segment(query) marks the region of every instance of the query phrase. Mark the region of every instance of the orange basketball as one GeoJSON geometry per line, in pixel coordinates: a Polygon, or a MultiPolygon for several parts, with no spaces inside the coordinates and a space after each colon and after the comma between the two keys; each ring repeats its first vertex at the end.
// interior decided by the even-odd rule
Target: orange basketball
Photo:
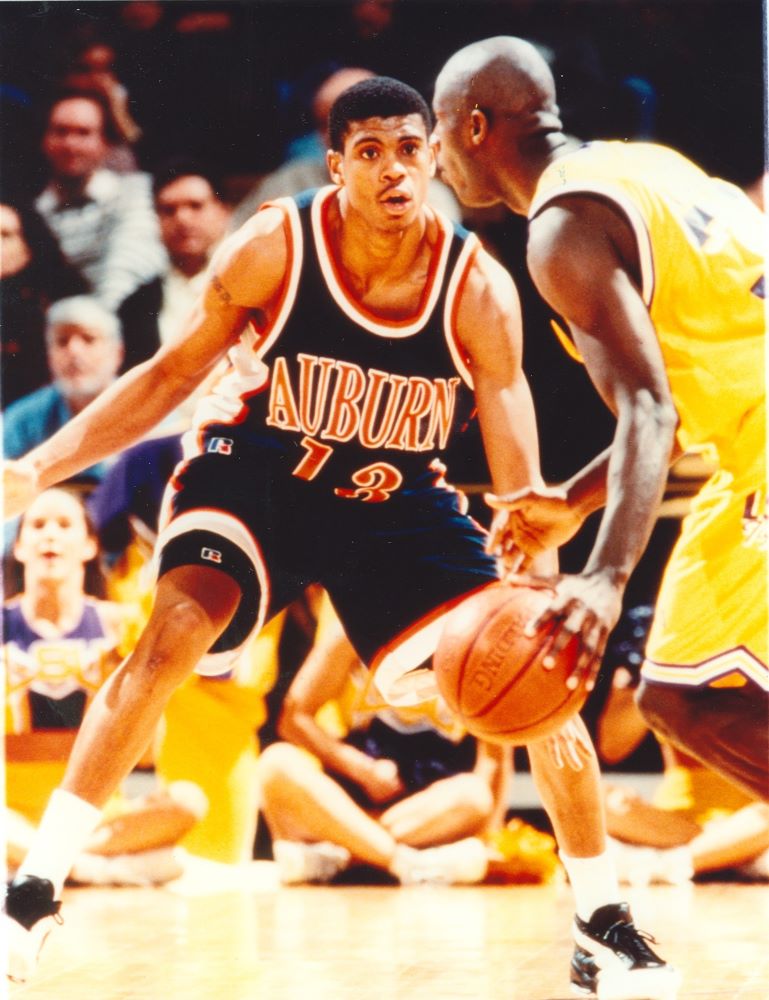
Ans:
{"type": "Polygon", "coordinates": [[[516,745],[525,744],[548,736],[579,711],[588,695],[583,681],[573,690],[565,685],[576,660],[578,643],[575,638],[558,654],[553,669],[545,669],[541,662],[548,651],[550,627],[529,638],[524,635],[524,626],[538,615],[552,596],[553,591],[500,581],[469,597],[449,615],[433,660],[437,685],[445,701],[470,733],[487,741],[516,745]]]}

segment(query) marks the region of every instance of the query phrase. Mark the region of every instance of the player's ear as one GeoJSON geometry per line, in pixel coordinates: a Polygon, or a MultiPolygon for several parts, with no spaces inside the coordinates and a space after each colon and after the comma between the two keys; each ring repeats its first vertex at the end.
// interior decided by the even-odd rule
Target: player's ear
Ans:
{"type": "Polygon", "coordinates": [[[429,170],[429,174],[430,178],[435,177],[437,169],[437,158],[434,144],[432,142],[428,142],[429,170]]]}
{"type": "Polygon", "coordinates": [[[340,152],[333,150],[327,150],[327,165],[332,182],[339,185],[344,185],[343,159],[340,152]]]}
{"type": "Polygon", "coordinates": [[[472,145],[479,146],[485,141],[488,135],[490,126],[488,117],[484,111],[477,106],[470,111],[470,141],[472,145]]]}

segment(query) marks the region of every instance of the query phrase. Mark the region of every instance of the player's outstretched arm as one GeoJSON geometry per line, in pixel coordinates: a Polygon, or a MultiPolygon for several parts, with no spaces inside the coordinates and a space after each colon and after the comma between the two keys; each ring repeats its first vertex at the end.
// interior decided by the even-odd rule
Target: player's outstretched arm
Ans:
{"type": "Polygon", "coordinates": [[[329,733],[317,722],[316,715],[323,705],[341,695],[351,674],[359,664],[359,660],[338,619],[318,637],[291,684],[285,697],[278,721],[278,732],[281,737],[313,753],[326,769],[344,776],[364,789],[372,801],[387,802],[404,790],[395,762],[387,759],[373,759],[351,744],[329,733]]]}
{"type": "Polygon", "coordinates": [[[130,370],[48,440],[5,469],[4,477],[6,518],[21,513],[37,492],[65,479],[123,449],[142,437],[186,398],[195,389],[236,340],[248,321],[266,322],[282,286],[287,256],[282,216],[278,209],[267,210],[236,234],[216,257],[209,282],[179,337],[161,348],[154,357],[130,370]]]}

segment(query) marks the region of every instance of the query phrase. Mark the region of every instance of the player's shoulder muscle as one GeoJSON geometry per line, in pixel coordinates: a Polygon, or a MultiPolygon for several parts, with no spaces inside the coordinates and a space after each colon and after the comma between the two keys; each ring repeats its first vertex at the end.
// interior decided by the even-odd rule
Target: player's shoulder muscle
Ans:
{"type": "Polygon", "coordinates": [[[530,223],[527,250],[528,269],[539,292],[551,306],[563,315],[568,315],[579,302],[605,291],[616,267],[624,267],[620,247],[623,237],[623,225],[613,210],[594,197],[565,197],[547,205],[530,223]]]}
{"type": "Polygon", "coordinates": [[[457,334],[472,357],[481,349],[492,349],[501,339],[510,344],[518,344],[521,338],[521,316],[519,296],[512,275],[484,249],[480,248],[474,256],[466,277],[458,307],[457,334]]]}
{"type": "Polygon", "coordinates": [[[211,263],[210,280],[219,286],[220,294],[228,295],[233,305],[249,308],[260,308],[267,304],[277,295],[284,281],[289,258],[288,238],[284,212],[277,206],[268,206],[258,212],[226,239],[217,251],[211,263]]]}

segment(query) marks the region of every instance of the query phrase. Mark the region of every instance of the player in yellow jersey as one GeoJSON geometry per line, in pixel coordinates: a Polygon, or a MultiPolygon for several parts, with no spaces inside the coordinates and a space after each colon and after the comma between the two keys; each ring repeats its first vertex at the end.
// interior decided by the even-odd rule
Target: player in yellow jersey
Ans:
{"type": "MultiPolygon", "coordinates": [[[[675,151],[647,143],[581,142],[563,134],[552,73],[536,48],[519,38],[497,37],[469,45],[450,58],[436,81],[434,144],[442,174],[466,205],[485,206],[500,203],[529,218],[528,267],[539,291],[550,306],[567,321],[576,346],[598,391],[618,418],[613,445],[560,487],[488,498],[499,511],[489,543],[513,568],[523,568],[541,549],[566,542],[594,509],[605,507],[596,541],[582,573],[556,577],[554,598],[534,626],[556,620],[555,651],[579,634],[582,646],[577,673],[595,676],[609,635],[619,616],[625,585],[649,539],[671,461],[685,448],[708,446],[718,455],[718,470],[695,499],[665,573],[643,671],[638,703],[657,732],[756,795],[767,798],[769,750],[767,647],[767,563],[764,260],[764,216],[736,187],[708,176],[675,151]]],[[[591,982],[577,967],[574,984],[591,982]]]]}

